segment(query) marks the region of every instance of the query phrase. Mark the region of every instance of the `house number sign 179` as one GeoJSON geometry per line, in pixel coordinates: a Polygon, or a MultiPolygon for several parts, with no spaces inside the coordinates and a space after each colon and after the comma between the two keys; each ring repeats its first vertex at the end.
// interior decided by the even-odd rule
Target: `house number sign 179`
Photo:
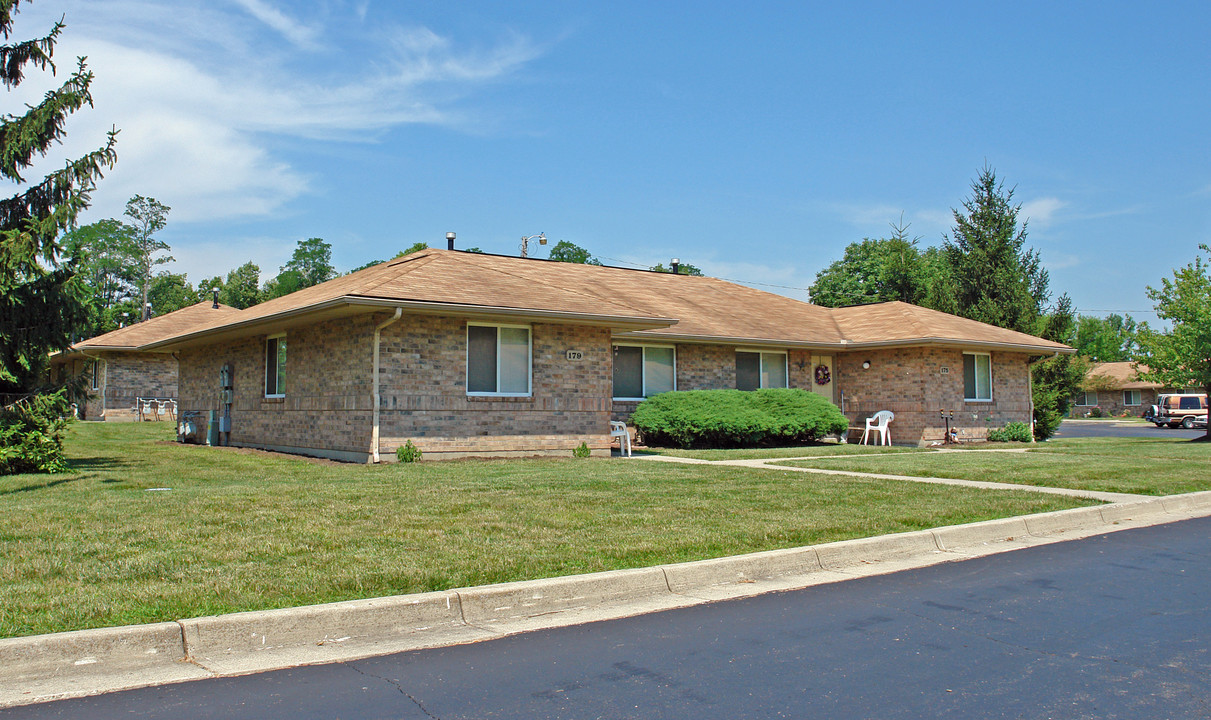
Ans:
{"type": "Polygon", "coordinates": [[[583,352],[575,350],[566,350],[566,359],[570,361],[579,361],[583,359],[583,352]]]}

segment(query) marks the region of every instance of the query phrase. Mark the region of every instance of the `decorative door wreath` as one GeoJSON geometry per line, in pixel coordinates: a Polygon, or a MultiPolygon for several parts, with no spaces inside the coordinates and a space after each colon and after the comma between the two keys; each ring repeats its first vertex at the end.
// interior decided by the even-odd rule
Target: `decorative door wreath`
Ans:
{"type": "Polygon", "coordinates": [[[814,372],[814,377],[816,385],[827,385],[831,380],[831,374],[829,368],[825,365],[822,364],[815,367],[814,372]]]}

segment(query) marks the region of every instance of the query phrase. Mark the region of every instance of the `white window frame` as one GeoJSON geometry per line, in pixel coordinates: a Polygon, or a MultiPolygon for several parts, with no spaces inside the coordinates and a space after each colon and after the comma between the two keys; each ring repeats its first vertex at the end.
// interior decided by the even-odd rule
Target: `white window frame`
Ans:
{"type": "Polygon", "coordinates": [[[1140,406],[1142,403],[1142,392],[1139,390],[1134,390],[1126,389],[1122,391],[1123,393],[1123,403],[1125,407],[1131,407],[1140,406]],[[1129,401],[1133,396],[1134,402],[1129,401]]]}
{"type": "MultiPolygon", "coordinates": [[[[279,399],[285,397],[285,392],[279,393],[269,393],[268,381],[269,371],[269,366],[267,349],[269,342],[286,338],[287,334],[284,332],[266,336],[262,354],[265,364],[263,380],[263,387],[264,397],[268,399],[279,399]]],[[[275,378],[277,381],[277,387],[282,388],[284,384],[281,377],[281,373],[275,372],[275,378]]],[[[275,358],[277,357],[277,353],[275,353],[275,358]]]]}
{"type": "Polygon", "coordinates": [[[465,388],[467,397],[531,397],[533,393],[533,330],[531,325],[478,322],[467,322],[465,334],[465,388]],[[527,353],[528,357],[527,378],[527,391],[519,393],[470,391],[469,387],[470,379],[470,330],[472,326],[479,327],[489,327],[497,329],[496,338],[496,388],[501,387],[501,373],[500,328],[526,329],[527,333],[527,353]]]}
{"type": "Polygon", "coordinates": [[[1083,391],[1076,399],[1074,406],[1079,407],[1093,407],[1098,406],[1099,402],[1097,391],[1083,391]],[[1088,401],[1092,398],[1092,402],[1088,401]]]}
{"type": "Polygon", "coordinates": [[[677,353],[675,345],[651,344],[624,342],[612,342],[610,347],[637,347],[644,348],[640,366],[641,374],[641,389],[644,394],[640,397],[631,397],[615,396],[611,399],[618,401],[641,401],[649,397],[647,385],[647,370],[646,356],[647,348],[664,349],[669,349],[673,351],[673,384],[672,391],[677,391],[677,353]]]}
{"type": "MultiPolygon", "coordinates": [[[[963,372],[964,394],[964,402],[971,403],[990,403],[994,401],[993,386],[993,365],[991,361],[991,353],[968,352],[964,352],[963,356],[972,356],[973,358],[984,357],[988,358],[988,398],[974,397],[966,397],[966,378],[965,367],[963,372]]],[[[978,375],[975,379],[976,394],[978,395],[979,389],[979,379],[978,375]]],[[[973,366],[978,374],[978,363],[973,366]]]]}
{"type": "Polygon", "coordinates": [[[91,373],[91,390],[99,390],[102,371],[102,360],[98,359],[92,360],[91,373]]]}
{"type": "Polygon", "coordinates": [[[738,348],[734,351],[737,353],[755,353],[759,355],[758,389],[767,389],[764,380],[766,366],[765,361],[765,355],[781,355],[783,360],[783,370],[786,383],[783,387],[790,388],[789,364],[788,352],[775,350],[754,348],[738,348]]]}

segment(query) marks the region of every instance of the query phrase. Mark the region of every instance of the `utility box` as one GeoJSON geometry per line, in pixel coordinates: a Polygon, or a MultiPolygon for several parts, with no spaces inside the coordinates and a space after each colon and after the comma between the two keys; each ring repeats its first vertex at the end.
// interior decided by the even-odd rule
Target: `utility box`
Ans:
{"type": "Polygon", "coordinates": [[[219,432],[226,433],[231,432],[231,416],[224,415],[219,418],[219,424],[218,428],[219,432]]]}

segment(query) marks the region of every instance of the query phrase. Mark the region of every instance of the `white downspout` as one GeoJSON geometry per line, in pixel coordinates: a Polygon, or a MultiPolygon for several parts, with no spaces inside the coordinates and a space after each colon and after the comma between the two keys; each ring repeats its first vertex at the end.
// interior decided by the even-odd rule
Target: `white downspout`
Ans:
{"type": "Polygon", "coordinates": [[[373,390],[372,428],[371,446],[373,463],[380,463],[379,441],[380,431],[380,382],[379,378],[380,362],[380,347],[381,331],[388,326],[399,320],[402,315],[402,307],[397,307],[393,316],[375,327],[374,336],[373,361],[373,374],[372,378],[373,390]]]}
{"type": "Polygon", "coordinates": [[[106,405],[107,371],[107,362],[99,356],[88,355],[86,351],[80,350],[81,354],[85,357],[94,359],[94,361],[101,364],[102,373],[100,371],[101,380],[99,384],[98,390],[100,394],[100,410],[99,417],[104,420],[106,413],[106,405]]]}

